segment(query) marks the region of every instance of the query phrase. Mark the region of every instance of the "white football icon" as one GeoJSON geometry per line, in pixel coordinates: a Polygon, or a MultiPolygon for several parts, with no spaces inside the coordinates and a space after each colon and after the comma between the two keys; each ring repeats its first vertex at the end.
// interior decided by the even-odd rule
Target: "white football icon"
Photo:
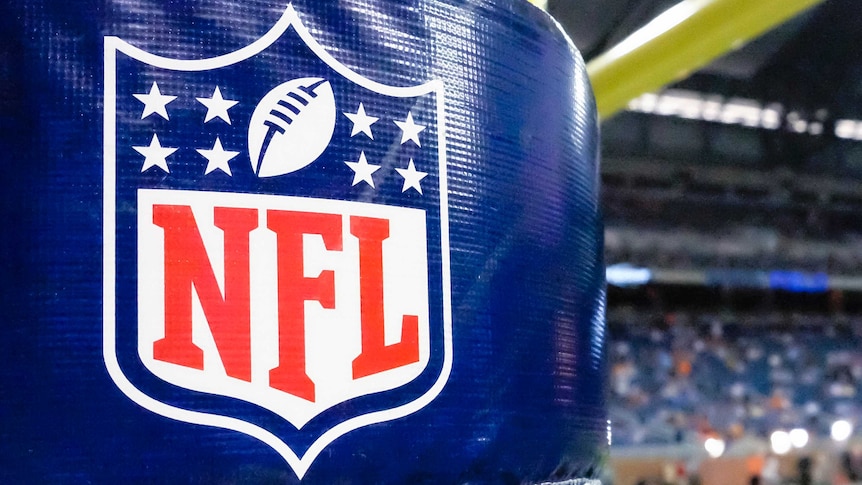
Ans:
{"type": "Polygon", "coordinates": [[[274,88],[261,99],[251,117],[248,134],[248,145],[252,168],[259,177],[269,177],[287,174],[303,168],[315,161],[327,147],[333,135],[336,119],[336,108],[334,96],[330,82],[320,78],[301,78],[286,82],[274,88]]]}

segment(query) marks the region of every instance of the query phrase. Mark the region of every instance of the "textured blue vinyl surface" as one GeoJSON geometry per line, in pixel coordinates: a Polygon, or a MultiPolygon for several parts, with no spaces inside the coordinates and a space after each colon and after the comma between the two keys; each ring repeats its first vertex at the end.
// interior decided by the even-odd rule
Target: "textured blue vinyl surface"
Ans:
{"type": "MultiPolygon", "coordinates": [[[[301,483],[530,483],[596,477],[607,452],[604,378],[604,266],[602,261],[602,223],[598,207],[598,120],[582,60],[552,20],[523,0],[295,0],[292,5],[308,30],[330,55],[354,73],[390,87],[441,81],[445,89],[445,161],[451,279],[452,369],[442,391],[419,411],[387,422],[371,424],[338,436],[311,464],[301,483]]],[[[107,373],[103,349],[104,153],[104,36],[115,36],[145,51],[169,58],[202,59],[241,50],[274,26],[287,6],[274,1],[8,0],[0,7],[0,483],[299,483],[297,475],[273,449],[245,433],[163,418],[130,400],[107,373]]],[[[263,63],[249,71],[221,72],[223,83],[265,93],[277,80],[295,78],[296,64],[263,63]]],[[[237,169],[231,183],[209,178],[205,190],[280,191],[278,178],[253,186],[258,181],[237,169]]],[[[134,261],[117,261],[118,319],[134,299],[134,261]]],[[[244,402],[235,406],[224,399],[197,405],[267,425],[275,420],[244,402]]],[[[165,92],[210,93],[194,77],[152,72],[165,92]]],[[[399,402],[398,393],[351,401],[335,411],[351,416],[399,402]]],[[[134,239],[134,191],[126,188],[131,206],[116,208],[118,241],[134,239]]],[[[313,193],[345,200],[325,173],[308,176],[301,185],[313,193]]],[[[308,429],[290,429],[289,438],[306,447],[339,416],[312,422],[308,429]]],[[[118,85],[142,93],[149,83],[137,78],[131,61],[119,61],[118,85]]],[[[140,187],[187,188],[186,182],[148,179],[140,187]]],[[[159,125],[165,145],[183,135],[174,125],[159,125]]],[[[137,124],[118,125],[118,134],[128,133],[128,145],[147,145],[134,139],[137,124]]],[[[379,203],[395,203],[401,187],[381,189],[379,203]]],[[[330,153],[339,166],[351,146],[332,145],[330,153]]],[[[436,102],[435,94],[417,98],[416,114],[436,102]]],[[[350,126],[340,113],[335,130],[348,140],[350,126]]],[[[307,70],[319,69],[308,53],[279,55],[308,57],[307,70]]],[[[245,132],[223,132],[225,146],[245,132]]],[[[250,108],[237,108],[237,119],[250,116],[250,108]]],[[[166,401],[171,388],[151,391],[166,401]]],[[[118,184],[135,183],[118,170],[118,184]]],[[[399,133],[393,124],[376,136],[399,133]]],[[[414,153],[417,165],[429,155],[414,153]]],[[[175,395],[176,402],[185,402],[186,394],[175,395]]],[[[429,275],[439,287],[441,275],[429,275]]]]}

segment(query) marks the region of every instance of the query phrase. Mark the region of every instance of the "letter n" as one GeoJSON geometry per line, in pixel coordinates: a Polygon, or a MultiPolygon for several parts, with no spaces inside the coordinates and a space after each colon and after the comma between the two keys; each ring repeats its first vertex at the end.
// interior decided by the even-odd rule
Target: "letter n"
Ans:
{"type": "Polygon", "coordinates": [[[214,224],[224,233],[224,295],[220,289],[190,206],[153,205],[153,223],[164,230],[165,337],[154,343],[154,359],[203,370],[203,351],[192,342],[192,290],[196,292],[227,375],[245,381],[251,381],[250,332],[250,298],[249,233],[258,226],[258,214],[256,209],[214,207],[214,224]]]}

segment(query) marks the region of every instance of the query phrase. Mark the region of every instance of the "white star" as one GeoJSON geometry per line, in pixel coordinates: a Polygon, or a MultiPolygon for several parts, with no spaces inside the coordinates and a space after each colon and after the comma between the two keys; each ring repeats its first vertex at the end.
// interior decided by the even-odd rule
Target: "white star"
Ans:
{"type": "Polygon", "coordinates": [[[197,149],[196,151],[208,160],[208,164],[205,171],[205,175],[210,173],[217,169],[222,171],[231,177],[232,175],[228,162],[240,153],[236,151],[228,151],[224,149],[220,140],[217,136],[212,149],[197,149]]]}
{"type": "Polygon", "coordinates": [[[364,181],[372,187],[375,187],[372,174],[381,168],[379,165],[368,164],[364,151],[362,151],[359,158],[358,162],[345,162],[354,172],[354,178],[351,186],[357,185],[360,181],[364,181]]]}
{"type": "Polygon", "coordinates": [[[157,83],[154,81],[148,94],[132,94],[135,98],[144,103],[144,108],[141,117],[143,119],[150,115],[155,113],[158,114],[167,120],[169,119],[166,108],[166,105],[176,99],[177,96],[162,95],[159,90],[157,83]]]}
{"type": "Polygon", "coordinates": [[[380,118],[368,116],[365,111],[363,104],[360,102],[357,112],[353,113],[344,112],[344,115],[348,117],[354,125],[350,136],[352,137],[361,132],[364,133],[373,140],[373,135],[371,129],[371,125],[375,123],[380,118]]]}
{"type": "Polygon", "coordinates": [[[158,167],[167,173],[170,173],[167,163],[166,158],[175,152],[178,148],[162,147],[156,134],[154,134],[149,146],[133,146],[133,149],[145,157],[145,160],[141,170],[142,173],[151,167],[158,167]]]}
{"type": "Polygon", "coordinates": [[[231,121],[228,114],[228,109],[232,107],[238,103],[238,101],[232,100],[225,100],[222,96],[219,86],[216,86],[212,95],[210,98],[199,97],[195,99],[207,107],[207,111],[204,122],[205,123],[215,118],[220,118],[230,125],[231,121]]]}
{"type": "Polygon", "coordinates": [[[409,112],[405,121],[393,121],[402,131],[401,145],[409,140],[414,142],[417,146],[421,146],[418,135],[425,129],[425,125],[419,125],[415,124],[412,116],[412,112],[409,112]]]}
{"type": "Polygon", "coordinates": [[[396,171],[404,178],[404,182],[402,190],[402,193],[407,191],[410,187],[414,189],[422,195],[422,191],[420,181],[426,177],[428,173],[415,170],[414,160],[411,157],[407,169],[395,168],[396,171]]]}

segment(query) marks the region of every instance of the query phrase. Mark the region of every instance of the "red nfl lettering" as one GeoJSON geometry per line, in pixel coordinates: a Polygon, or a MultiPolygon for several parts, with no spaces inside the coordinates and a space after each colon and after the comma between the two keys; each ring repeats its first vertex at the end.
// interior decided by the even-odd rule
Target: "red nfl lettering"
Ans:
{"type": "Polygon", "coordinates": [[[321,272],[319,276],[310,278],[304,276],[303,259],[304,252],[303,243],[304,234],[317,234],[321,236],[328,251],[342,251],[341,216],[333,214],[320,214],[269,210],[267,214],[267,227],[277,234],[279,350],[279,365],[270,371],[270,386],[310,401],[315,401],[315,385],[306,372],[305,321],[305,301],[316,300],[325,308],[332,309],[335,305],[334,273],[330,270],[321,272]]]}
{"type": "MultiPolygon", "coordinates": [[[[231,377],[251,382],[250,266],[249,233],[258,228],[259,215],[257,209],[213,207],[213,224],[223,232],[224,260],[224,295],[220,289],[196,219],[190,206],[158,204],[152,206],[153,223],[164,231],[164,338],[153,342],[153,359],[204,371],[204,351],[192,342],[192,292],[197,295],[226,374],[231,377]]],[[[269,371],[269,386],[311,402],[315,402],[315,383],[306,371],[306,301],[316,301],[325,309],[335,309],[336,303],[334,270],[324,270],[314,277],[305,276],[304,259],[304,239],[306,235],[320,235],[327,251],[339,252],[343,249],[342,215],[334,214],[276,210],[266,210],[266,228],[276,235],[278,288],[278,365],[269,371]]],[[[383,244],[389,237],[389,220],[380,218],[349,216],[350,234],[358,240],[361,351],[351,363],[354,380],[419,362],[419,316],[406,314],[401,316],[401,341],[386,345],[385,330],[383,244]]]]}
{"type": "Polygon", "coordinates": [[[138,355],[146,368],[163,381],[191,390],[246,400],[278,414],[298,428],[327,410],[351,399],[395,389],[411,382],[427,368],[430,356],[428,253],[425,210],[350,201],[272,195],[153,189],[138,190],[138,355]]]}
{"type": "Polygon", "coordinates": [[[402,322],[402,341],[386,347],[384,340],[384,322],[382,268],[382,242],[389,237],[389,225],[387,220],[359,217],[351,217],[351,233],[359,239],[361,316],[362,326],[362,352],[353,362],[353,378],[363,377],[419,361],[418,330],[418,317],[414,315],[404,315],[402,322]]]}
{"type": "Polygon", "coordinates": [[[156,205],[153,209],[153,223],[164,229],[165,307],[165,337],[155,342],[153,351],[155,359],[193,368],[203,370],[203,351],[192,342],[192,286],[196,290],[228,376],[251,382],[249,280],[249,232],[257,227],[257,215],[256,210],[216,207],[214,211],[215,225],[224,231],[225,257],[224,274],[225,288],[223,297],[220,291],[190,207],[186,206],[156,205]]]}

